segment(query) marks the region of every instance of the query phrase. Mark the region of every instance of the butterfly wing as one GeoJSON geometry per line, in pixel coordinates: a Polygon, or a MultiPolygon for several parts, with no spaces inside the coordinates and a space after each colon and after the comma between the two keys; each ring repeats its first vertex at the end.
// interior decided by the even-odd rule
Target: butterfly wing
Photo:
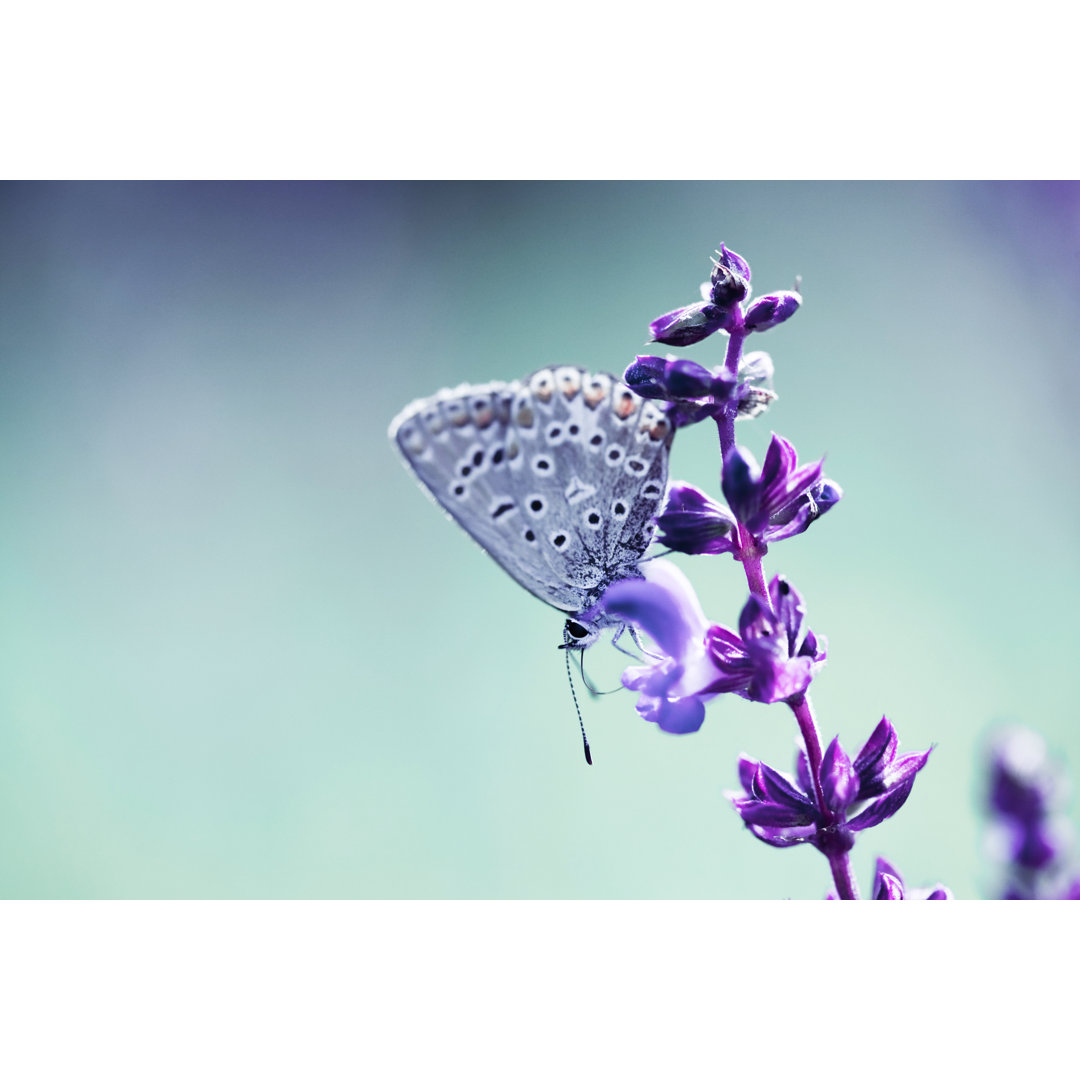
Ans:
{"type": "Polygon", "coordinates": [[[652,521],[665,490],[672,428],[656,405],[642,401],[615,377],[574,367],[546,368],[521,381],[458,387],[412,403],[391,424],[390,437],[430,495],[516,580],[536,597],[565,612],[576,613],[591,605],[611,581],[637,572],[637,563],[652,537],[652,521]]]}

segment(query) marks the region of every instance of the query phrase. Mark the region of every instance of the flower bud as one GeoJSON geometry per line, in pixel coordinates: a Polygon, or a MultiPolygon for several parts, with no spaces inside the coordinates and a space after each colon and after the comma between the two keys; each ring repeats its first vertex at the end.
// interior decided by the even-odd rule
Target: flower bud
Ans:
{"type": "Polygon", "coordinates": [[[650,340],[678,347],[687,346],[701,341],[725,326],[728,316],[727,311],[705,302],[701,302],[676,309],[657,318],[649,326],[650,340]]]}
{"type": "Polygon", "coordinates": [[[729,507],[738,521],[747,522],[757,513],[760,504],[760,469],[752,454],[748,450],[736,445],[728,453],[724,460],[722,471],[722,488],[729,507]]]}
{"type": "Polygon", "coordinates": [[[854,800],[858,792],[859,783],[849,758],[841,746],[837,736],[829,745],[824,755],[821,770],[821,779],[822,789],[826,804],[831,811],[838,812],[845,810],[854,800]]]}
{"type": "Polygon", "coordinates": [[[682,483],[675,483],[670,486],[665,511],[656,519],[660,533],[658,540],[670,549],[688,554],[715,554],[734,551],[736,546],[729,536],[736,530],[736,521],[725,508],[691,485],[682,483]]]}
{"type": "Polygon", "coordinates": [[[746,312],[744,323],[746,331],[764,331],[782,323],[792,316],[801,304],[802,300],[800,293],[790,291],[784,291],[760,297],[751,303],[746,312]]]}
{"type": "Polygon", "coordinates": [[[643,398],[656,399],[667,399],[668,395],[664,379],[668,361],[661,357],[648,355],[639,355],[626,369],[622,378],[629,388],[643,398]]]}
{"type": "Polygon", "coordinates": [[[713,259],[713,269],[709,284],[709,297],[718,308],[729,309],[745,300],[751,290],[749,285],[751,274],[749,264],[738,254],[729,250],[722,244],[720,250],[716,253],[718,257],[713,259]]]}
{"type": "Polygon", "coordinates": [[[875,887],[874,900],[904,900],[903,886],[900,880],[887,872],[879,871],[875,878],[875,887]]]}
{"type": "Polygon", "coordinates": [[[712,372],[693,361],[682,359],[669,361],[665,380],[671,398],[681,400],[696,400],[710,396],[713,392],[715,381],[712,372]]]}

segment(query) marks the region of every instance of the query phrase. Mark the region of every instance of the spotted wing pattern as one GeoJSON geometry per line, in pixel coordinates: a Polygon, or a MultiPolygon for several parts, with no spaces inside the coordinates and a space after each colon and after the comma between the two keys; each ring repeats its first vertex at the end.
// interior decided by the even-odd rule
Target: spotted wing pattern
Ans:
{"type": "Polygon", "coordinates": [[[392,422],[390,436],[413,471],[437,502],[519,583],[540,599],[565,612],[578,613],[590,606],[613,580],[638,575],[637,565],[652,537],[653,521],[666,491],[668,454],[674,432],[659,407],[638,397],[614,376],[565,365],[541,370],[524,380],[458,387],[412,403],[392,422]]]}

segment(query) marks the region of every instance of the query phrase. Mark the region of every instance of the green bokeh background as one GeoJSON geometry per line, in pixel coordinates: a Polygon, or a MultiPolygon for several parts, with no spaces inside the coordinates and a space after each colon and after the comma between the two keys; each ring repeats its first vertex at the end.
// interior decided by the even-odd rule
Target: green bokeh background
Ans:
{"type": "MultiPolygon", "coordinates": [[[[582,703],[597,765],[583,765],[559,644],[561,617],[524,592],[431,505],[396,459],[385,430],[400,407],[447,384],[513,377],[566,361],[618,372],[641,349],[648,320],[696,297],[712,249],[723,241],[750,259],[758,293],[803,279],[804,309],[756,343],[773,353],[779,402],[738,435],[760,457],[774,429],[845,487],[841,506],[802,537],[773,547],[765,569],[788,574],[807,599],[812,627],[829,638],[830,662],[813,687],[823,733],[857,748],[884,712],[898,725],[903,748],[938,747],[902,813],[860,841],[853,854],[865,890],[875,854],[886,854],[916,886],[944,879],[960,898],[993,894],[978,805],[982,740],[995,722],[1036,726],[1074,773],[1080,771],[1078,700],[1078,251],[1080,193],[1074,185],[933,183],[217,184],[98,183],[0,186],[0,634],[0,895],[5,897],[816,898],[828,890],[825,862],[812,850],[773,851],[750,838],[725,799],[740,751],[790,768],[795,729],[785,710],[719,698],[698,735],[669,737],[637,718],[627,692],[582,703]]],[[[682,559],[711,618],[732,624],[745,597],[740,569],[728,559],[682,559]]],[[[716,436],[702,427],[678,436],[671,475],[717,490],[716,436]]],[[[605,643],[587,657],[592,679],[616,686],[621,659],[605,643]]],[[[723,344],[716,338],[682,354],[717,364],[723,344]]]]}

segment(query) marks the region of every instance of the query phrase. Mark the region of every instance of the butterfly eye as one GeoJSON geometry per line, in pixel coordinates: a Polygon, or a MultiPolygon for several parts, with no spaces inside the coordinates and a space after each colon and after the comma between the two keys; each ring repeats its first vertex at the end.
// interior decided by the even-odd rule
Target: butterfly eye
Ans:
{"type": "Polygon", "coordinates": [[[576,640],[581,640],[589,636],[589,630],[581,624],[573,620],[567,620],[566,625],[566,630],[570,637],[576,640]]]}

